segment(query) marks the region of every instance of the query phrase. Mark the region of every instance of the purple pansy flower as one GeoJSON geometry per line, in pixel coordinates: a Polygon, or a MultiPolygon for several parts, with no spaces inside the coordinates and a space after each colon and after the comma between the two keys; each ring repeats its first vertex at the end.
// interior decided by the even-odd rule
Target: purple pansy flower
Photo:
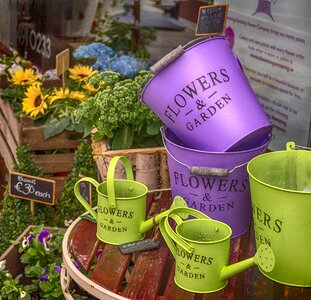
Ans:
{"type": "Polygon", "coordinates": [[[38,241],[42,244],[44,243],[44,239],[46,239],[50,234],[51,233],[47,230],[43,230],[39,233],[38,237],[38,241]]]}
{"type": "Polygon", "coordinates": [[[79,266],[78,262],[74,262],[75,267],[79,270],[80,270],[80,264],[79,266]]]}
{"type": "Polygon", "coordinates": [[[48,275],[38,275],[38,279],[42,282],[47,282],[48,280],[48,275]]]}
{"type": "Polygon", "coordinates": [[[60,273],[61,271],[61,267],[59,266],[55,266],[54,269],[53,269],[55,273],[60,273]]]}
{"type": "Polygon", "coordinates": [[[99,248],[101,249],[98,249],[97,253],[96,251],[96,257],[98,260],[101,256],[103,252],[103,249],[99,248]]]}

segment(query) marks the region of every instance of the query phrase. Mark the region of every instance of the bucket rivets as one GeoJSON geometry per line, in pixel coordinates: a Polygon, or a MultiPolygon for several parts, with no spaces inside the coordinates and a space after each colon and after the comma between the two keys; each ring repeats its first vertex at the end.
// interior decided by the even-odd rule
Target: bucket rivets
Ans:
{"type": "Polygon", "coordinates": [[[133,189],[133,186],[131,186],[127,189],[130,191],[133,191],[134,187],[133,189]]]}

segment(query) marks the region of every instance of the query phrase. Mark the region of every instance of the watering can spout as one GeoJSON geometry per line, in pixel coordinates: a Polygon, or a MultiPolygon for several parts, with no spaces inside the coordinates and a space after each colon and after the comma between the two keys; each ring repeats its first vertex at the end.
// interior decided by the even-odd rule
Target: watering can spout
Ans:
{"type": "Polygon", "coordinates": [[[149,230],[156,225],[160,223],[161,220],[169,214],[172,209],[179,207],[188,207],[187,204],[183,198],[179,196],[175,196],[170,208],[169,209],[162,212],[153,217],[146,220],[141,223],[139,231],[140,234],[144,234],[145,233],[149,230]]]}
{"type": "Polygon", "coordinates": [[[270,272],[273,270],[275,263],[275,259],[274,254],[271,248],[267,245],[260,245],[256,253],[253,257],[247,259],[228,266],[225,266],[221,272],[221,280],[226,280],[235,275],[255,265],[257,266],[265,272],[270,272]]]}

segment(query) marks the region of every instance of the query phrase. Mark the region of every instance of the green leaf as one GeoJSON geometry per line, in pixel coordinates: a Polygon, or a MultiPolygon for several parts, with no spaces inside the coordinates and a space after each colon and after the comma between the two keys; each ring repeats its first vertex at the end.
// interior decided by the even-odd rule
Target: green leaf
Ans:
{"type": "Polygon", "coordinates": [[[162,123],[159,121],[155,121],[151,122],[151,123],[147,125],[147,133],[150,135],[155,135],[159,133],[160,131],[160,127],[161,129],[162,123]]]}
{"type": "Polygon", "coordinates": [[[133,142],[134,134],[133,128],[128,126],[124,126],[116,131],[115,135],[112,142],[112,150],[128,149],[131,148],[133,142]]]}
{"type": "Polygon", "coordinates": [[[63,118],[61,119],[53,119],[49,122],[44,125],[43,128],[44,135],[44,139],[47,139],[60,133],[63,132],[70,123],[70,119],[68,118],[63,118]]]}
{"type": "Polygon", "coordinates": [[[93,123],[90,119],[90,121],[87,121],[84,128],[84,133],[83,138],[84,138],[90,135],[91,132],[93,128],[93,123]]]}

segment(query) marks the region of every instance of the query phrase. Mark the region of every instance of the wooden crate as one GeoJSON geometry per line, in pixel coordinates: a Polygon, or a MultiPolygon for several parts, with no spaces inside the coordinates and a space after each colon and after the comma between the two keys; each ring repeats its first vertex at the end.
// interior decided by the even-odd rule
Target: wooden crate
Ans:
{"type": "MultiPolygon", "coordinates": [[[[116,150],[109,150],[109,145],[107,141],[92,142],[93,156],[96,162],[98,170],[102,180],[106,180],[109,163],[112,157],[117,156],[124,156],[128,157],[132,164],[135,180],[143,183],[151,190],[165,189],[170,187],[168,167],[167,164],[167,156],[165,147],[160,147],[136,149],[116,150]]],[[[125,178],[125,172],[121,164],[118,164],[115,174],[115,178],[125,178]]]]}
{"type": "Polygon", "coordinates": [[[81,139],[71,139],[72,132],[65,131],[55,136],[45,140],[43,133],[43,128],[40,126],[34,126],[33,121],[29,118],[17,118],[14,114],[10,104],[0,99],[0,153],[3,158],[5,164],[8,171],[11,171],[16,160],[16,149],[23,145],[28,144],[35,161],[41,169],[44,174],[49,174],[51,179],[56,180],[56,198],[58,199],[63,189],[64,182],[67,174],[71,171],[73,164],[74,152],[81,143],[81,139]],[[52,152],[57,150],[61,150],[57,155],[52,152]],[[49,150],[50,154],[44,152],[49,150]]]}

